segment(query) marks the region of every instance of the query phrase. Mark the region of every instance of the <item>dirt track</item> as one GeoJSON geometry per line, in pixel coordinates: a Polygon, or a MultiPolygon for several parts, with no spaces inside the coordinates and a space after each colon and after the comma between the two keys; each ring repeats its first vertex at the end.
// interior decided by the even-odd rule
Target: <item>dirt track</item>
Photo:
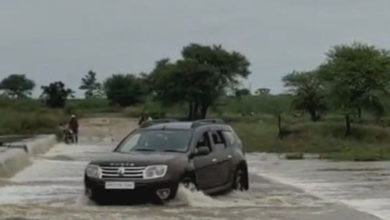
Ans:
{"type": "Polygon", "coordinates": [[[114,143],[118,142],[131,131],[138,127],[138,120],[136,119],[123,118],[117,117],[112,118],[86,118],[80,120],[80,137],[82,142],[86,142],[107,141],[114,143]]]}

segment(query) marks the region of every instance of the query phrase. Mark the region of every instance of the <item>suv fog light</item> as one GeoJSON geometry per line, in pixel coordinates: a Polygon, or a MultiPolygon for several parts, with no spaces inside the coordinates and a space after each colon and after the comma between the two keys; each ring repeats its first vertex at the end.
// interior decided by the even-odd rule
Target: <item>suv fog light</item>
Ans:
{"type": "Polygon", "coordinates": [[[170,196],[171,190],[168,188],[164,189],[160,189],[156,191],[156,193],[160,199],[164,200],[168,198],[170,196]]]}
{"type": "Polygon", "coordinates": [[[91,164],[90,164],[86,167],[86,171],[85,171],[87,176],[93,178],[101,178],[101,168],[99,166],[91,164]]]}

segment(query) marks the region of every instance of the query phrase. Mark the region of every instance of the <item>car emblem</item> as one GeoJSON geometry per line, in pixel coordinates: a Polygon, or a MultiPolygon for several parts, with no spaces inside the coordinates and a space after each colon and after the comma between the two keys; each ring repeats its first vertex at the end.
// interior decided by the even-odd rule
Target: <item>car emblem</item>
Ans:
{"type": "Polygon", "coordinates": [[[118,170],[118,175],[122,177],[125,175],[125,168],[124,167],[120,167],[118,170]]]}

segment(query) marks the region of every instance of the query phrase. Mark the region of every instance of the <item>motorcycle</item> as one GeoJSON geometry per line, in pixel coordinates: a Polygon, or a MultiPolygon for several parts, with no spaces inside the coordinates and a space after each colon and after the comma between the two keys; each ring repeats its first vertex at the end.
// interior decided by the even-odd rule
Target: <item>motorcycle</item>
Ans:
{"type": "Polygon", "coordinates": [[[70,144],[75,143],[75,136],[74,132],[71,129],[67,128],[69,129],[65,129],[64,132],[64,141],[66,144],[70,144]]]}

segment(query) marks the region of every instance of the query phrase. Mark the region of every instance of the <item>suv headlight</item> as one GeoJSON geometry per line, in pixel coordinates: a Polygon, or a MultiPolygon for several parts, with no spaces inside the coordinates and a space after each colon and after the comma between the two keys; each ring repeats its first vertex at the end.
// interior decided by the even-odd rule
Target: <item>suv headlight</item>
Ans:
{"type": "Polygon", "coordinates": [[[86,167],[86,175],[89,177],[96,178],[100,178],[101,176],[101,169],[100,167],[96,165],[91,165],[91,164],[86,167]]]}
{"type": "Polygon", "coordinates": [[[167,172],[167,165],[153,165],[151,166],[147,166],[144,171],[143,174],[143,178],[146,179],[151,179],[160,178],[165,176],[167,172]]]}

